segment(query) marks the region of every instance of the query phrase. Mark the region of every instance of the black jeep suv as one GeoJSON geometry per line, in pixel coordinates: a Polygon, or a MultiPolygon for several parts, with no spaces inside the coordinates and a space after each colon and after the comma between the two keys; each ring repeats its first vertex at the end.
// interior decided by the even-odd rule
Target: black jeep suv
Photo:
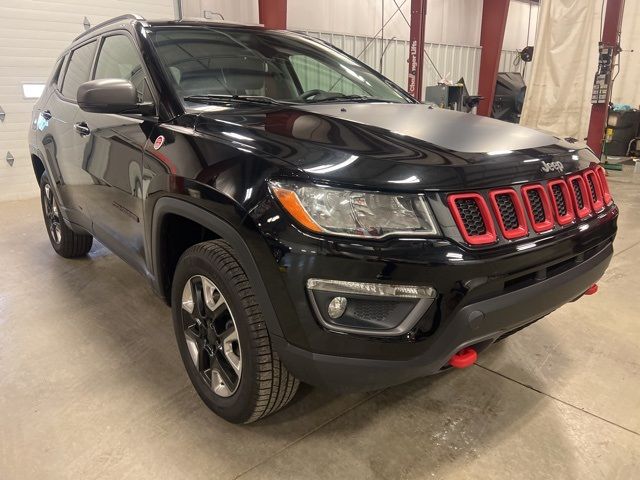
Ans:
{"type": "Polygon", "coordinates": [[[590,151],[554,137],[512,124],[419,104],[395,84],[333,46],[300,34],[257,27],[186,21],[153,22],[129,15],[103,23],[80,35],[60,57],[33,114],[30,147],[34,169],[41,188],[44,217],[53,249],[65,258],[88,254],[94,236],[143,275],[171,307],[179,349],[189,376],[202,400],[215,412],[231,422],[250,422],[276,411],[292,399],[301,381],[342,391],[375,389],[472,363],[484,348],[586,293],[593,293],[611,258],[618,211],[610,195],[602,166],[590,151]]]}

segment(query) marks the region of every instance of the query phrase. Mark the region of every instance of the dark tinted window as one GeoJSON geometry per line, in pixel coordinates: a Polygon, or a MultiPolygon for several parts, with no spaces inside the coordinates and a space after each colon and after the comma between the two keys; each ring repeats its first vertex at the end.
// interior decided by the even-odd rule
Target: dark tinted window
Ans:
{"type": "Polygon", "coordinates": [[[143,101],[152,100],[149,96],[144,69],[141,64],[137,49],[129,38],[123,35],[113,35],[105,38],[101,47],[96,66],[95,79],[114,78],[127,80],[132,82],[138,91],[139,101],[143,101]]]}
{"type": "Polygon", "coordinates": [[[78,87],[83,83],[89,80],[91,66],[96,46],[96,42],[94,41],[78,48],[71,53],[71,58],[66,72],[62,89],[62,94],[66,97],[75,100],[78,87]]]}

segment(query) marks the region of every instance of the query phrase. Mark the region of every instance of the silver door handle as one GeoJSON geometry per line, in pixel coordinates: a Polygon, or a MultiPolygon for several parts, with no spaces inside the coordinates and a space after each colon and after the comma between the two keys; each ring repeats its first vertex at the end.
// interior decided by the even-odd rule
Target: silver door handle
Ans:
{"type": "Polygon", "coordinates": [[[85,136],[90,135],[91,131],[87,124],[85,122],[82,122],[74,124],[74,128],[77,133],[82,136],[85,136]]]}

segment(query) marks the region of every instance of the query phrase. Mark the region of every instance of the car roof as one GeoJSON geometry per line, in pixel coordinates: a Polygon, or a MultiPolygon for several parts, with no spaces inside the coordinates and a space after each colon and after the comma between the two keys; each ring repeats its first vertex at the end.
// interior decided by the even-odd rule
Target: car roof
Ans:
{"type": "Polygon", "coordinates": [[[90,28],[74,38],[71,46],[85,41],[112,29],[115,27],[130,26],[136,23],[141,23],[145,26],[210,26],[234,28],[246,28],[260,30],[267,30],[263,25],[255,24],[246,24],[221,20],[211,20],[199,18],[167,19],[148,20],[141,16],[134,14],[128,14],[119,16],[100,23],[90,28]]]}

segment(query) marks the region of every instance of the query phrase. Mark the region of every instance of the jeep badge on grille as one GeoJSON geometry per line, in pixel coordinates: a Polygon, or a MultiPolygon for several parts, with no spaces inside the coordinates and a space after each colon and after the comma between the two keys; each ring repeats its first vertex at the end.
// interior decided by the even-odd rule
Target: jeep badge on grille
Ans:
{"type": "Polygon", "coordinates": [[[564,168],[563,164],[559,161],[548,162],[542,161],[541,164],[541,171],[545,173],[552,172],[552,171],[563,172],[564,168]]]}

